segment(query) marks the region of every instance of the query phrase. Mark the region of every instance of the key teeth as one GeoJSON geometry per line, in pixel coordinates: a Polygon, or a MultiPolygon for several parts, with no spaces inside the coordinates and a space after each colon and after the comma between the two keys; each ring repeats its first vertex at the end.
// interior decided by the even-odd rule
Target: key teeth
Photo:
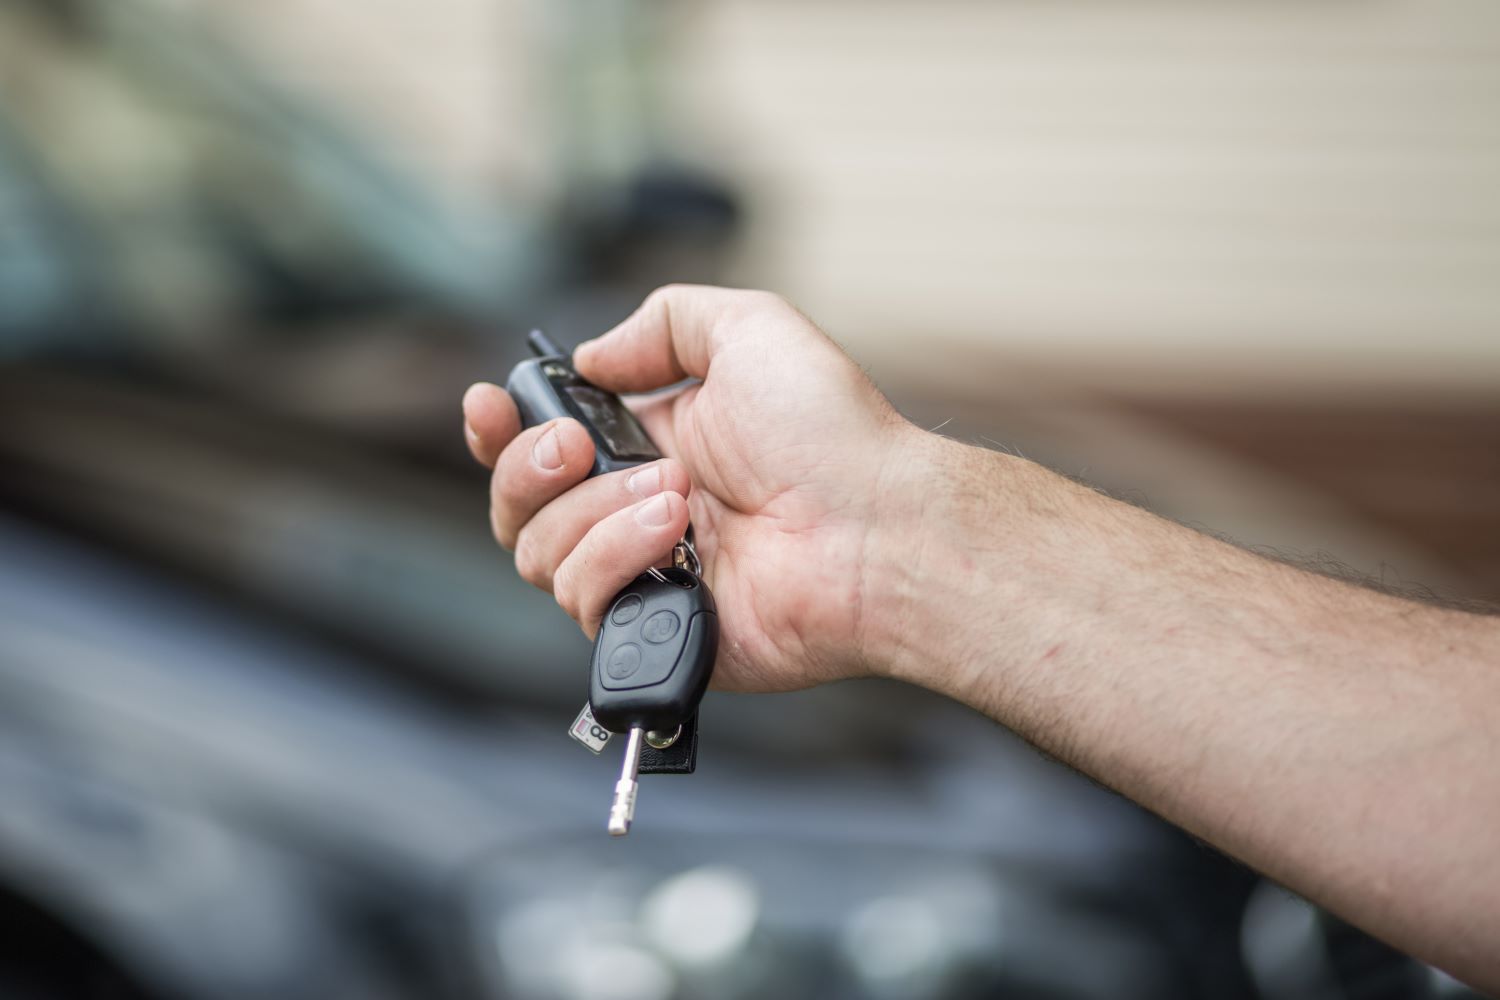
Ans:
{"type": "Polygon", "coordinates": [[[634,782],[622,780],[616,784],[615,792],[610,811],[608,823],[608,831],[611,836],[623,836],[628,834],[632,822],[638,784],[634,782]]]}

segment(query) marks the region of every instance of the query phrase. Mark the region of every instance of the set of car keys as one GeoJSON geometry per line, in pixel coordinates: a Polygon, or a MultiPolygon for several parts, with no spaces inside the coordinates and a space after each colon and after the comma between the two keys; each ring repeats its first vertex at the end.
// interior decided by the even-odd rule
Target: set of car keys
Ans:
{"type": "MultiPolygon", "coordinates": [[[[627,736],[626,754],[609,813],[608,830],[613,837],[627,834],[633,819],[639,774],[694,772],[698,737],[697,709],[710,679],[718,648],[718,620],[713,596],[701,578],[701,566],[689,531],[673,550],[673,567],[648,570],[616,595],[602,620],[591,659],[588,701],[568,732],[597,755],[617,733],[627,736]]],[[[505,387],[517,405],[524,428],[562,417],[579,419],[594,441],[596,458],[590,477],[638,466],[662,457],[643,428],[618,397],[591,384],[576,372],[568,355],[540,331],[532,331],[527,340],[537,357],[521,362],[512,370],[505,387]]]]}

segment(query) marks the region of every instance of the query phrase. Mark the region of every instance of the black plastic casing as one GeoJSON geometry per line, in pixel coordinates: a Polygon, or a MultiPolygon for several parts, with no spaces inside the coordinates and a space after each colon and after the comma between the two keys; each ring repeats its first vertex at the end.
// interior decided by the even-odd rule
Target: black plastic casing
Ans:
{"type": "MultiPolygon", "coordinates": [[[[569,388],[599,390],[576,372],[568,358],[560,355],[549,355],[523,361],[510,372],[505,388],[517,405],[523,427],[532,427],[558,418],[569,417],[579,420],[588,431],[595,444],[595,461],[590,477],[637,466],[659,459],[661,455],[652,445],[648,452],[644,447],[627,454],[618,454],[596,424],[568,394],[569,388]]],[[[642,441],[650,441],[633,415],[610,393],[614,406],[619,407],[619,419],[638,431],[642,441]]]]}
{"type": "Polygon", "coordinates": [[[676,569],[663,570],[667,583],[643,574],[616,596],[604,617],[591,660],[589,701],[596,722],[615,733],[624,733],[635,727],[668,732],[689,721],[703,696],[713,671],[718,639],[718,618],[712,593],[692,574],[676,569]],[[608,667],[611,659],[621,647],[634,647],[636,664],[625,676],[615,676],[608,667]],[[666,615],[674,616],[678,627],[667,642],[651,638],[651,620],[666,615]],[[616,610],[633,601],[638,611],[622,625],[616,610]]]}

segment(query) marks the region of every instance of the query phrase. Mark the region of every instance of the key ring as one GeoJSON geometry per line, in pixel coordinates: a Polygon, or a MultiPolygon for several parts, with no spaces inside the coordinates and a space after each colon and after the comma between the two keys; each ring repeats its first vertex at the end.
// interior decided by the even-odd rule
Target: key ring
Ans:
{"type": "MultiPolygon", "coordinates": [[[[693,528],[690,523],[683,537],[673,548],[672,557],[673,568],[685,571],[701,579],[702,573],[702,565],[693,542],[693,528]]],[[[661,582],[670,582],[656,567],[649,567],[648,572],[652,577],[661,582]]]]}
{"type": "Polygon", "coordinates": [[[683,537],[673,549],[673,563],[675,568],[688,571],[701,579],[702,575],[702,565],[694,544],[694,531],[690,522],[683,537]]]}

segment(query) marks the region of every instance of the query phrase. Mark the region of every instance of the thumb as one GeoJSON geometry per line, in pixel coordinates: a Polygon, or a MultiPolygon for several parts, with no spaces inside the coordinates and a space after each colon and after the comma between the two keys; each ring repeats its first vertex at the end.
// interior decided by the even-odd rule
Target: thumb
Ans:
{"type": "Polygon", "coordinates": [[[584,377],[605,389],[620,392],[642,392],[661,388],[689,377],[705,377],[714,351],[722,345],[727,318],[744,314],[750,305],[765,293],[692,285],[668,285],[653,291],[630,317],[602,336],[578,346],[573,355],[574,365],[584,377]]]}

